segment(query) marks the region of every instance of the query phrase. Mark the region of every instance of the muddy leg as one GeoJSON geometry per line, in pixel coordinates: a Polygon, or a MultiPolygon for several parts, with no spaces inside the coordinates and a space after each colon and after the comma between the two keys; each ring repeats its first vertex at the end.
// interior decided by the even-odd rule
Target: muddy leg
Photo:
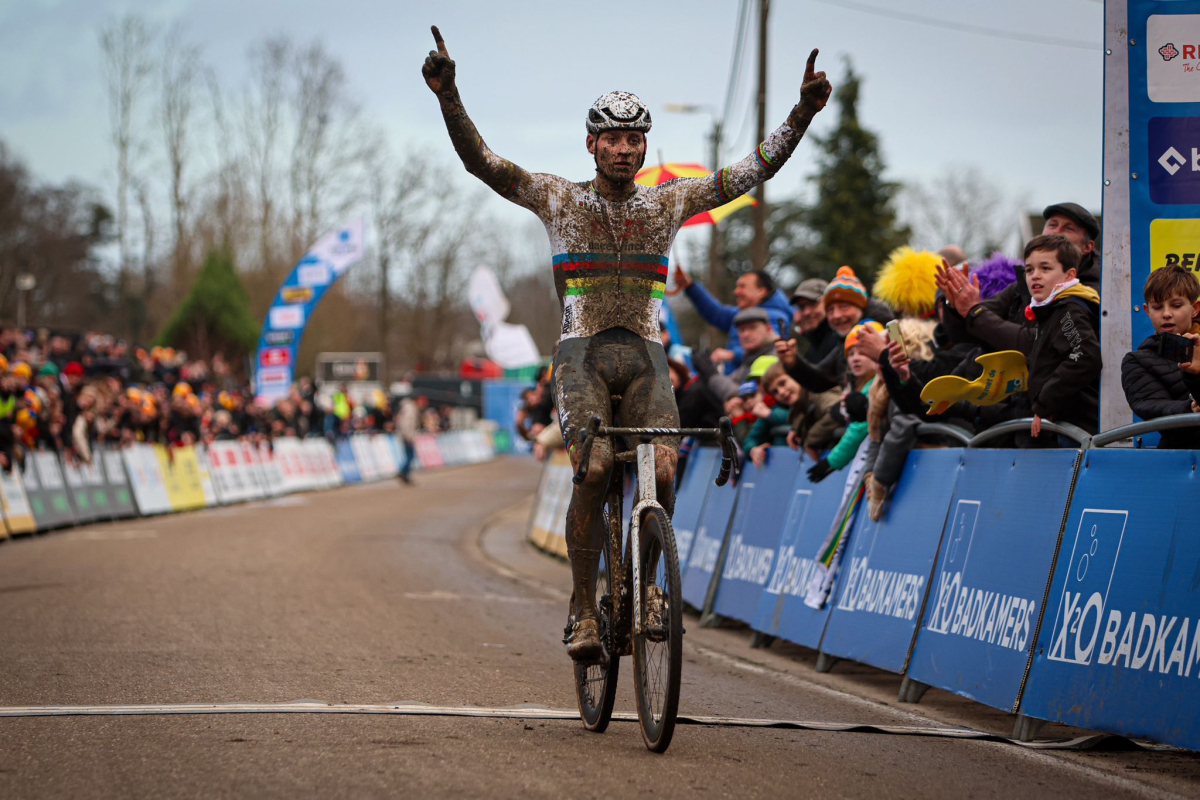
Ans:
{"type": "Polygon", "coordinates": [[[591,465],[584,481],[574,486],[566,520],[568,553],[572,569],[573,585],[578,619],[596,619],[595,590],[598,564],[605,534],[602,510],[613,462],[611,446],[607,440],[596,439],[591,454],[591,465]]]}

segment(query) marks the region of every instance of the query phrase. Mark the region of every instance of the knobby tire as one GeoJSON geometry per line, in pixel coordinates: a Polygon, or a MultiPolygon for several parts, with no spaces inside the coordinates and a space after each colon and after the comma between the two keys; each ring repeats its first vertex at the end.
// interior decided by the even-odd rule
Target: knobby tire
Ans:
{"type": "MultiPolygon", "coordinates": [[[[683,603],[679,561],[673,529],[665,512],[658,508],[648,508],[643,513],[640,531],[639,575],[641,599],[644,605],[651,585],[661,589],[665,603],[661,629],[635,634],[633,643],[634,677],[640,727],[646,747],[654,752],[664,752],[672,740],[678,710],[682,665],[683,603]]],[[[644,609],[641,618],[647,620],[644,609]]]]}

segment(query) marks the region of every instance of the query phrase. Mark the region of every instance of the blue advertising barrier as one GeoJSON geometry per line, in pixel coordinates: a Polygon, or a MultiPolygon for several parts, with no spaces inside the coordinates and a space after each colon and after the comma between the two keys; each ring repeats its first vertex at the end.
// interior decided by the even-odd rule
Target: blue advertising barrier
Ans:
{"type": "Polygon", "coordinates": [[[686,603],[703,611],[708,591],[728,530],[730,519],[733,514],[739,492],[731,483],[721,487],[714,486],[707,493],[703,508],[697,525],[695,538],[690,551],[687,567],[683,572],[683,596],[686,603]]]}
{"type": "Polygon", "coordinates": [[[692,450],[687,460],[684,473],[677,493],[672,523],[676,539],[681,572],[685,570],[696,530],[706,498],[716,476],[721,454],[719,448],[703,447],[692,450]]]}
{"type": "Polygon", "coordinates": [[[1200,536],[1196,535],[1197,451],[1095,450],[1088,452],[1073,497],[1029,683],[1019,708],[1023,715],[1200,749],[1200,694],[1195,683],[1200,672],[1200,536]],[[1137,475],[1154,476],[1137,482],[1135,490],[1131,478],[1137,475]]]}
{"type": "Polygon", "coordinates": [[[747,462],[742,473],[737,512],[730,527],[729,539],[713,610],[716,614],[752,624],[755,620],[764,588],[771,574],[792,495],[799,464],[796,453],[787,448],[772,448],[770,452],[775,456],[762,470],[747,462]]]}
{"type": "Polygon", "coordinates": [[[335,446],[335,456],[338,468],[342,475],[344,483],[357,483],[363,480],[349,439],[343,437],[338,439],[335,446]]]}
{"type": "Polygon", "coordinates": [[[834,657],[850,659],[901,674],[907,664],[955,484],[955,477],[964,455],[963,449],[930,449],[911,451],[882,521],[872,522],[866,513],[859,514],[844,556],[840,590],[821,643],[821,651],[834,657]]]}
{"type": "Polygon", "coordinates": [[[819,611],[804,604],[805,593],[816,568],[815,557],[830,530],[842,499],[845,486],[846,471],[835,472],[817,485],[809,482],[806,472],[813,464],[806,456],[800,464],[790,491],[775,563],[770,579],[762,592],[753,625],[754,629],[766,634],[777,636],[814,649],[818,647],[829,615],[830,602],[819,611]]]}
{"type": "Polygon", "coordinates": [[[965,450],[946,522],[925,613],[908,669],[909,679],[953,692],[1006,711],[1014,711],[1031,662],[1031,653],[1079,456],[1077,450],[971,450],[965,450]]]}
{"type": "Polygon", "coordinates": [[[482,406],[483,418],[496,422],[495,447],[497,453],[508,453],[513,452],[530,453],[533,446],[518,435],[515,425],[516,414],[522,403],[521,392],[531,386],[531,382],[500,380],[482,381],[482,406]]]}

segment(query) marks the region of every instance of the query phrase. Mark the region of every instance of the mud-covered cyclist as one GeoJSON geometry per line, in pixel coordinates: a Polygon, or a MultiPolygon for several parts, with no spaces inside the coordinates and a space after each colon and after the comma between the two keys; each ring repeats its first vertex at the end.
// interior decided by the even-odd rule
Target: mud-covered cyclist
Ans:
{"type": "MultiPolygon", "coordinates": [[[[437,49],[430,52],[421,69],[426,83],[437,96],[453,144],[466,169],[503,197],[536,213],[546,227],[552,248],[555,285],[562,307],[562,326],[553,366],[561,426],[575,468],[584,427],[593,413],[612,424],[612,396],[621,396],[617,411],[623,425],[641,427],[678,427],[679,419],[659,332],[659,314],[666,282],[670,247],[679,228],[692,216],[731,201],[774,175],[792,154],[815,114],[825,107],[832,89],[824,72],[815,72],[816,49],[808,59],[799,101],[782,124],[747,157],[704,178],[679,179],[649,188],[633,182],[645,159],[652,115],[637,97],[627,92],[611,92],[599,98],[588,112],[586,147],[595,159],[595,178],[577,184],[553,175],[530,173],[491,152],[466,113],[456,86],[456,67],[437,28],[432,28],[437,49]]],[[[596,572],[604,533],[601,514],[613,456],[610,443],[598,439],[592,450],[587,479],[575,486],[567,515],[567,540],[577,608],[576,621],[566,650],[577,661],[594,661],[602,655],[594,601],[596,572]]],[[[671,513],[678,443],[672,436],[655,439],[658,501],[671,513]]]]}

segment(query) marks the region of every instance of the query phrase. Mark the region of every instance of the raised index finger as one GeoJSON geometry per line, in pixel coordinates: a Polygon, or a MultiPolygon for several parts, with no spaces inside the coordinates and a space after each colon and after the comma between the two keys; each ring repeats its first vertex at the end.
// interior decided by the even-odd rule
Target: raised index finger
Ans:
{"type": "Polygon", "coordinates": [[[439,53],[442,55],[448,56],[448,52],[444,41],[437,26],[431,26],[431,30],[439,53]]]}
{"type": "Polygon", "coordinates": [[[819,50],[814,47],[807,61],[804,78],[804,82],[807,83],[815,79],[815,63],[819,50]]]}

